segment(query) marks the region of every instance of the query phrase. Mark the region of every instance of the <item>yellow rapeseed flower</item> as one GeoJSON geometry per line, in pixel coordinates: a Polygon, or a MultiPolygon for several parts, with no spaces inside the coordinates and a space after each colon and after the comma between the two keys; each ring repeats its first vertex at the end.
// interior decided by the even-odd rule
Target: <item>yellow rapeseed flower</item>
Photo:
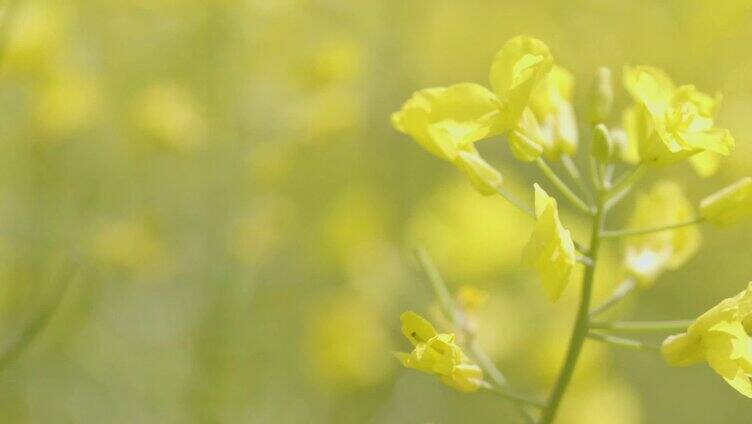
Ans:
{"type": "Polygon", "coordinates": [[[444,384],[463,392],[473,392],[483,385],[483,372],[478,366],[471,362],[455,342],[455,338],[453,334],[438,333],[429,322],[413,311],[408,311],[401,314],[402,332],[414,347],[412,353],[394,353],[405,367],[431,374],[436,374],[444,384]]]}
{"type": "MultiPolygon", "coordinates": [[[[650,285],[663,271],[676,269],[688,261],[698,250],[701,238],[699,230],[692,225],[678,229],[653,233],[626,239],[624,246],[626,269],[642,285],[650,285]]],[[[694,217],[693,207],[686,198],[681,187],[671,181],[664,181],[656,184],[649,192],[638,197],[636,207],[628,223],[628,228],[641,229],[673,224],[690,220],[694,217]]]]}
{"type": "Polygon", "coordinates": [[[706,198],[701,202],[700,209],[701,216],[710,222],[719,225],[730,225],[748,217],[752,216],[752,178],[746,177],[733,184],[713,194],[706,198]]]}
{"type": "Polygon", "coordinates": [[[571,103],[574,85],[574,79],[570,72],[558,66],[554,66],[532,93],[530,107],[541,126],[544,153],[551,159],[556,159],[563,154],[571,154],[576,151],[578,142],[578,131],[574,109],[571,103]]]}
{"type": "Polygon", "coordinates": [[[702,315],[688,328],[687,332],[667,338],[662,347],[663,358],[672,366],[686,366],[705,361],[730,385],[745,396],[752,398],[752,341],[749,335],[752,330],[752,282],[746,289],[733,298],[726,299],[702,315]]]}
{"type": "Polygon", "coordinates": [[[539,185],[535,184],[535,212],[537,219],[533,234],[523,252],[523,262],[528,266],[536,268],[541,279],[545,290],[552,301],[558,300],[569,281],[571,273],[576,263],[576,255],[573,241],[570,232],[564,228],[560,220],[556,200],[548,195],[539,185]]]}
{"type": "Polygon", "coordinates": [[[699,91],[692,85],[675,87],[671,79],[662,71],[644,65],[632,68],[625,68],[624,75],[625,86],[635,100],[635,106],[628,110],[624,125],[631,137],[630,143],[636,144],[640,162],[646,163],[667,164],[684,160],[696,154],[707,151],[725,155],[730,154],[734,147],[734,140],[728,130],[715,127],[714,115],[720,100],[720,96],[712,97],[699,91]]]}
{"type": "Polygon", "coordinates": [[[484,87],[474,83],[464,83],[446,87],[431,88],[417,92],[402,106],[401,110],[392,115],[392,123],[396,129],[411,136],[417,143],[439,158],[453,163],[468,176],[473,185],[483,194],[492,194],[501,183],[501,175],[490,165],[483,160],[473,146],[476,141],[501,133],[502,125],[498,101],[493,93],[484,87]]]}
{"type": "MultiPolygon", "coordinates": [[[[429,88],[416,92],[391,118],[393,126],[398,130],[409,135],[419,144],[437,157],[453,163],[468,176],[473,185],[484,195],[494,194],[502,183],[501,175],[478,154],[473,145],[477,141],[491,137],[512,129],[509,140],[514,156],[521,160],[528,161],[536,159],[543,151],[543,145],[551,146],[552,152],[557,150],[570,151],[570,147],[552,147],[561,145],[559,140],[565,133],[567,141],[571,139],[571,122],[560,118],[566,116],[567,112],[558,112],[547,128],[551,135],[547,141],[530,106],[532,93],[547,76],[554,63],[547,46],[539,40],[526,37],[516,37],[506,43],[496,55],[490,71],[490,80],[493,91],[475,83],[462,83],[446,87],[429,88]]],[[[546,116],[555,107],[555,112],[564,109],[559,98],[567,98],[566,81],[560,81],[561,74],[557,74],[557,78],[537,96],[540,112],[546,116]]]]}

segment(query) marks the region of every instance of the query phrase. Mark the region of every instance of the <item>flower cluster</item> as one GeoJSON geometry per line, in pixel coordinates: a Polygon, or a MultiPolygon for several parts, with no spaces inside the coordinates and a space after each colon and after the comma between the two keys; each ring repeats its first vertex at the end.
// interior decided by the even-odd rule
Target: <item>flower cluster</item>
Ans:
{"type": "MultiPolygon", "coordinates": [[[[722,96],[705,94],[692,85],[676,85],[664,71],[648,66],[624,67],[623,85],[633,101],[622,114],[620,124],[608,126],[615,97],[609,69],[598,70],[588,100],[590,186],[584,179],[574,159],[578,149],[580,132],[572,103],[574,80],[569,72],[555,63],[547,46],[539,40],[521,36],[509,40],[496,55],[490,68],[490,89],[472,82],[417,91],[391,118],[394,128],[412,137],[422,148],[457,167],[483,196],[499,194],[535,220],[533,231],[522,253],[522,264],[535,270],[550,301],[559,301],[578,265],[587,267],[583,275],[581,300],[564,365],[546,405],[528,400],[527,405],[541,407],[541,423],[552,423],[586,338],[624,347],[643,349],[651,348],[639,341],[614,337],[607,332],[622,327],[663,331],[676,328],[687,329],[686,333],[666,339],[662,351],[668,364],[685,365],[705,361],[738,391],[752,398],[752,283],[746,291],[703,314],[694,324],[636,323],[598,323],[592,319],[638,288],[646,289],[664,273],[686,264],[700,248],[701,234],[696,225],[705,222],[725,227],[752,216],[752,178],[745,178],[701,201],[698,213],[680,185],[670,181],[659,181],[648,191],[637,196],[636,204],[624,230],[605,231],[607,215],[634,187],[645,171],[688,160],[702,177],[709,176],[717,167],[718,159],[733,152],[736,143],[728,130],[716,126],[716,113],[722,96]],[[476,142],[501,135],[505,136],[512,156],[521,162],[534,163],[570,203],[592,219],[590,246],[577,242],[562,221],[559,202],[535,182],[532,209],[507,191],[501,173],[479,153],[476,142]],[[622,238],[624,281],[604,304],[591,309],[590,304],[600,243],[610,238],[622,238]],[[578,186],[573,191],[546,161],[559,162],[578,186]],[[631,168],[618,178],[613,175],[622,168],[631,168]]],[[[490,387],[508,397],[506,382],[487,360],[480,367],[468,359],[452,334],[438,333],[430,323],[411,311],[401,315],[403,334],[413,343],[414,351],[397,355],[405,366],[438,375],[444,383],[464,392],[490,387]],[[492,372],[485,373],[494,380],[484,383],[483,376],[490,365],[492,372]]],[[[437,270],[424,264],[446,319],[472,343],[476,322],[467,325],[465,304],[454,302],[437,270]]]]}
{"type": "Polygon", "coordinates": [[[483,383],[483,372],[478,366],[472,363],[456,343],[454,334],[448,334],[438,333],[430,323],[415,312],[409,311],[401,314],[402,333],[412,344],[414,348],[409,354],[400,352],[394,353],[405,367],[419,370],[426,373],[437,375],[443,383],[451,387],[464,392],[471,392],[480,388],[483,383]]]}

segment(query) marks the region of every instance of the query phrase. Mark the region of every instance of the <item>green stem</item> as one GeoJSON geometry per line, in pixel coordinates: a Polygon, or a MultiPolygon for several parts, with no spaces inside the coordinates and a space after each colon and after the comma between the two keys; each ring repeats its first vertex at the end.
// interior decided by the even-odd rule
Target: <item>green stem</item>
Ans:
{"type": "Polygon", "coordinates": [[[590,332],[587,337],[593,340],[605,343],[614,346],[631,350],[642,351],[655,352],[660,350],[660,347],[643,342],[635,340],[592,332],[590,332]]]}
{"type": "Polygon", "coordinates": [[[596,316],[605,312],[633,292],[637,285],[635,279],[630,277],[626,279],[615,289],[610,298],[594,309],[589,314],[591,319],[596,316]]]}
{"type": "Polygon", "coordinates": [[[418,247],[415,252],[422,269],[426,275],[439,302],[439,305],[445,317],[453,323],[456,321],[456,310],[453,299],[442,276],[424,248],[418,247]]]}
{"type": "Polygon", "coordinates": [[[558,176],[550,167],[543,158],[538,158],[535,163],[541,171],[571,203],[583,212],[589,215],[593,215],[593,209],[589,206],[574,193],[558,176]]]}
{"type": "Polygon", "coordinates": [[[552,391],[539,424],[551,424],[555,417],[564,394],[570,382],[583,345],[588,333],[589,322],[588,318],[592,293],[592,289],[601,241],[600,232],[605,220],[605,210],[601,201],[596,209],[591,232],[591,244],[589,256],[593,262],[593,266],[587,267],[583,277],[581,299],[570,341],[568,351],[561,371],[552,391]]]}
{"type": "Polygon", "coordinates": [[[570,176],[575,182],[582,194],[584,194],[588,203],[588,204],[592,204],[594,201],[591,191],[588,187],[583,178],[580,172],[571,156],[567,155],[563,155],[561,159],[563,165],[565,169],[570,176]]]}
{"type": "MultiPolygon", "coordinates": [[[[4,342],[4,344],[0,349],[0,372],[4,371],[10,365],[23,353],[42,332],[46,328],[60,305],[65,294],[71,282],[72,278],[64,278],[56,290],[49,303],[20,329],[15,336],[4,342]]],[[[65,275],[65,277],[71,277],[71,275],[65,275]]]]}
{"type": "Polygon", "coordinates": [[[630,237],[648,234],[677,229],[698,224],[705,222],[705,218],[700,217],[687,221],[658,227],[643,229],[632,229],[608,231],[604,231],[601,233],[601,237],[606,238],[617,238],[630,237]]]}
{"type": "Polygon", "coordinates": [[[508,400],[518,403],[526,404],[530,406],[542,409],[545,406],[544,403],[538,400],[527,397],[514,393],[508,391],[495,386],[495,385],[486,382],[482,387],[497,394],[498,395],[508,400]]]}
{"type": "Polygon", "coordinates": [[[623,177],[617,182],[613,186],[605,197],[604,202],[606,209],[609,209],[628,193],[637,181],[644,175],[647,170],[647,165],[640,164],[630,173],[623,177]]]}
{"type": "Polygon", "coordinates": [[[661,332],[686,331],[693,321],[689,320],[670,320],[666,321],[662,321],[612,322],[595,322],[590,324],[590,328],[604,331],[615,332],[661,332]]]}

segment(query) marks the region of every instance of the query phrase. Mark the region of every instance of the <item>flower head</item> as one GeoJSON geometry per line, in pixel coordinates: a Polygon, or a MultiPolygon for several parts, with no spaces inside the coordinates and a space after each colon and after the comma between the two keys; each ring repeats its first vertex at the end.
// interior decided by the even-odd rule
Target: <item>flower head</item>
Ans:
{"type": "MultiPolygon", "coordinates": [[[[626,269],[642,285],[650,285],[663,271],[676,269],[688,261],[698,250],[701,236],[699,230],[694,225],[673,230],[657,232],[627,239],[624,246],[626,269]]],[[[636,207],[629,221],[629,228],[638,229],[672,224],[690,220],[694,215],[693,208],[678,185],[672,182],[664,181],[656,184],[649,192],[638,197],[636,207]]]]}
{"type": "Polygon", "coordinates": [[[437,375],[443,383],[455,389],[465,392],[472,392],[480,388],[483,382],[483,372],[478,366],[471,362],[455,342],[455,338],[453,334],[438,333],[429,322],[413,311],[407,311],[401,315],[402,332],[414,347],[412,353],[394,353],[405,367],[419,370],[426,373],[437,375]]]}
{"type": "Polygon", "coordinates": [[[660,70],[645,66],[631,68],[626,68],[624,74],[624,82],[627,89],[635,100],[635,106],[628,110],[625,125],[631,137],[630,143],[636,143],[640,162],[647,163],[667,164],[684,160],[696,154],[707,151],[725,155],[730,154],[734,147],[734,141],[728,130],[715,127],[714,115],[720,100],[720,96],[712,97],[699,91],[692,85],[675,87],[669,76],[660,70]]]}
{"type": "Polygon", "coordinates": [[[523,252],[523,262],[528,266],[536,268],[546,291],[552,301],[557,301],[567,284],[571,273],[576,263],[575,247],[570,232],[564,228],[560,220],[556,200],[548,195],[541,187],[535,184],[535,212],[537,219],[533,234],[523,252]]]}
{"type": "Polygon", "coordinates": [[[726,299],[702,315],[688,328],[687,332],[667,338],[662,347],[663,358],[672,366],[686,366],[705,361],[730,385],[745,396],[752,398],[752,339],[749,335],[752,330],[752,282],[746,289],[733,298],[726,299]]]}
{"type": "Polygon", "coordinates": [[[733,184],[709,196],[702,201],[700,207],[700,214],[707,220],[717,225],[730,225],[748,217],[752,216],[752,178],[746,177],[733,184]]]}

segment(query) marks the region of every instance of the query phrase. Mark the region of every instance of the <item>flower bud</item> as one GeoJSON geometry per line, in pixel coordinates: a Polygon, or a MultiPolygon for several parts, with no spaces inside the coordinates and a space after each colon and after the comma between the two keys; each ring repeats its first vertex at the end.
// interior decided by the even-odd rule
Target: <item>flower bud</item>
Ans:
{"type": "Polygon", "coordinates": [[[600,67],[597,72],[590,91],[588,105],[588,119],[594,124],[605,122],[608,118],[611,112],[614,96],[611,69],[604,67],[600,67]]]}
{"type": "Polygon", "coordinates": [[[737,182],[709,196],[702,201],[700,207],[701,216],[711,223],[718,225],[730,225],[752,216],[752,178],[746,177],[737,182]]]}
{"type": "Polygon", "coordinates": [[[614,142],[608,129],[604,124],[599,124],[594,127],[594,130],[591,148],[591,153],[599,162],[606,163],[611,159],[615,152],[615,147],[614,142]]]}

